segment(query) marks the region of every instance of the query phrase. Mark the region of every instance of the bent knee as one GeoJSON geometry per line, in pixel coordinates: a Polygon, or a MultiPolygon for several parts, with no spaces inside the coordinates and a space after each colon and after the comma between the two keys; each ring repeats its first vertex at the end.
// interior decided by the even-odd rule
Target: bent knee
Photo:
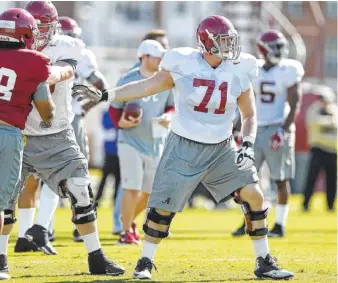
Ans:
{"type": "Polygon", "coordinates": [[[172,220],[175,215],[175,213],[169,212],[164,210],[152,208],[150,208],[147,215],[147,218],[143,226],[143,230],[147,236],[148,236],[154,239],[162,238],[166,238],[168,235],[170,225],[172,220]]]}
{"type": "Polygon", "coordinates": [[[70,195],[72,202],[73,205],[79,207],[84,206],[88,206],[90,203],[90,198],[88,186],[90,182],[91,181],[87,178],[76,177],[72,177],[68,179],[67,179],[66,183],[69,196],[70,195]]]}
{"type": "Polygon", "coordinates": [[[70,177],[72,178],[67,179],[67,192],[71,200],[71,204],[73,212],[73,216],[72,220],[74,224],[86,224],[92,222],[96,220],[96,214],[95,207],[91,199],[91,190],[89,185],[90,181],[88,178],[74,177],[70,177]]]}
{"type": "Polygon", "coordinates": [[[264,196],[259,184],[255,183],[253,183],[247,185],[240,190],[240,196],[241,200],[247,202],[251,205],[258,206],[262,206],[264,201],[264,196]]]}

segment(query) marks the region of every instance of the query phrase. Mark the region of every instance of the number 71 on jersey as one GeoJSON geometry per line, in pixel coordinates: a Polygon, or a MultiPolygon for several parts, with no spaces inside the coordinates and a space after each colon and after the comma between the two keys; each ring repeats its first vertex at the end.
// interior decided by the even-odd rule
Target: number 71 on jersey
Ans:
{"type": "MultiPolygon", "coordinates": [[[[203,79],[199,79],[195,78],[193,81],[193,86],[195,87],[206,86],[207,88],[206,92],[200,104],[194,107],[194,111],[206,113],[208,113],[208,109],[207,106],[210,101],[211,98],[215,89],[215,81],[213,80],[203,79]]],[[[220,103],[219,108],[215,109],[214,114],[224,114],[225,112],[225,108],[227,100],[227,94],[228,84],[227,82],[223,82],[219,87],[218,89],[221,93],[220,98],[220,103]]]]}

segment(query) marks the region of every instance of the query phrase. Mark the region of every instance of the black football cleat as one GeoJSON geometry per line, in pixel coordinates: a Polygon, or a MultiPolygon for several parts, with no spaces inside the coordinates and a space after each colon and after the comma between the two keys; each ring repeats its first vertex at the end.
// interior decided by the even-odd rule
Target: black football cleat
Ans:
{"type": "Polygon", "coordinates": [[[245,221],[238,229],[232,232],[232,236],[236,237],[243,236],[246,234],[245,225],[245,221]]]}
{"type": "Polygon", "coordinates": [[[154,267],[156,271],[157,270],[156,266],[154,264],[149,258],[145,257],[139,259],[135,268],[135,270],[133,274],[133,278],[136,279],[151,279],[152,275],[151,275],[153,266],[154,267]]]}
{"type": "Polygon", "coordinates": [[[26,231],[25,236],[27,240],[36,244],[39,248],[41,250],[47,255],[56,255],[57,253],[56,251],[49,241],[48,236],[48,230],[43,227],[39,225],[34,224],[33,226],[26,231]]]}
{"type": "Polygon", "coordinates": [[[7,259],[7,256],[3,254],[1,254],[0,257],[0,280],[8,280],[12,277],[8,274],[9,271],[7,259]]]}
{"type": "Polygon", "coordinates": [[[8,264],[7,260],[7,256],[3,254],[0,254],[0,272],[9,272],[8,264]]]}
{"type": "Polygon", "coordinates": [[[282,225],[276,223],[274,227],[269,231],[267,236],[273,238],[280,238],[285,236],[285,232],[283,226],[280,226],[282,225]]]}
{"type": "Polygon", "coordinates": [[[48,231],[48,238],[50,242],[54,242],[55,240],[55,236],[54,229],[52,232],[48,231]]]}
{"type": "Polygon", "coordinates": [[[33,243],[34,242],[30,242],[25,238],[18,238],[14,248],[14,252],[18,253],[25,252],[31,252],[31,251],[35,252],[39,250],[38,246],[33,243]]]}
{"type": "Polygon", "coordinates": [[[256,266],[254,272],[255,275],[260,279],[284,280],[293,278],[294,277],[293,273],[286,270],[280,268],[277,264],[277,259],[272,257],[269,253],[267,255],[264,260],[263,257],[258,257],[256,260],[256,266]]]}
{"type": "Polygon", "coordinates": [[[82,236],[81,235],[76,228],[73,232],[73,238],[74,242],[83,242],[82,236]]]}
{"type": "Polygon", "coordinates": [[[125,273],[125,269],[121,266],[119,264],[115,263],[107,258],[103,253],[101,249],[98,250],[93,252],[91,252],[88,256],[88,260],[89,270],[91,274],[100,275],[108,275],[117,276],[121,275],[125,273]]]}

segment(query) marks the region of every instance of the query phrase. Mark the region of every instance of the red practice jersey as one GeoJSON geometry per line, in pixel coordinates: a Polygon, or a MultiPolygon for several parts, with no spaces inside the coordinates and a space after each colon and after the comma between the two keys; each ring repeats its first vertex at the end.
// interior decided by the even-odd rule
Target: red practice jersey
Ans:
{"type": "Polygon", "coordinates": [[[36,51],[24,49],[0,49],[0,120],[4,121],[9,124],[24,130],[27,118],[32,108],[32,96],[41,82],[45,82],[50,75],[49,62],[49,58],[41,53],[36,51]]]}

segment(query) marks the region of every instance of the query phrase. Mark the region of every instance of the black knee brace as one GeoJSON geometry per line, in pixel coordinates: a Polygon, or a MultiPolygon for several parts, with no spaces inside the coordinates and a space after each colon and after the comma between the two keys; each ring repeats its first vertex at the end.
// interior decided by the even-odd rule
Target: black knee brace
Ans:
{"type": "Polygon", "coordinates": [[[73,224],[84,224],[92,222],[96,220],[97,219],[97,215],[96,206],[93,200],[93,194],[90,185],[88,185],[88,189],[90,198],[91,200],[89,205],[87,206],[76,207],[77,200],[75,196],[68,190],[67,189],[67,193],[71,201],[71,205],[73,213],[72,220],[73,224]],[[82,215],[79,217],[77,216],[82,215]]]}
{"type": "Polygon", "coordinates": [[[143,226],[143,231],[149,236],[156,238],[164,238],[168,237],[170,225],[175,213],[171,213],[170,215],[162,215],[157,212],[155,208],[150,208],[149,213],[148,211],[147,219],[144,225],[143,226]],[[163,232],[164,231],[159,231],[149,227],[148,225],[149,221],[151,221],[157,224],[164,225],[168,226],[167,227],[167,231],[163,232]]]}
{"type": "Polygon", "coordinates": [[[14,224],[17,220],[17,218],[15,216],[15,212],[14,210],[6,209],[4,211],[4,225],[14,224]]]}
{"type": "Polygon", "coordinates": [[[260,211],[251,211],[250,206],[247,202],[241,202],[241,207],[245,217],[246,227],[246,232],[247,232],[249,236],[263,236],[267,235],[268,231],[268,227],[253,230],[252,225],[252,221],[262,220],[266,218],[267,217],[268,207],[264,210],[260,211]]]}
{"type": "Polygon", "coordinates": [[[92,204],[89,205],[85,207],[72,207],[73,213],[72,222],[75,224],[84,224],[92,222],[96,220],[97,218],[97,214],[95,208],[96,207],[92,204]],[[80,214],[85,215],[78,218],[77,217],[78,215],[82,215],[80,214]],[[90,213],[93,211],[94,211],[94,213],[90,213]]]}

